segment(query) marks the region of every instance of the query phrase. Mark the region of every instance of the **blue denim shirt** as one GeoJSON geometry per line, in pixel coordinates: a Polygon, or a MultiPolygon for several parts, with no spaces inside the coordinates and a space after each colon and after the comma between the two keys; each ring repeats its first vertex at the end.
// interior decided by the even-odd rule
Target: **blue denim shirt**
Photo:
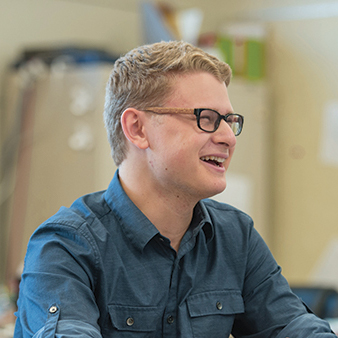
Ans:
{"type": "Polygon", "coordinates": [[[107,191],[90,194],[79,199],[69,208],[63,208],[35,231],[29,243],[20,288],[15,337],[168,337],[183,338],[228,337],[231,332],[236,337],[268,337],[289,338],[334,337],[327,323],[310,314],[301,302],[290,290],[288,285],[265,243],[253,227],[252,219],[244,213],[228,205],[205,199],[196,205],[191,225],[184,236],[177,254],[171,247],[169,240],[161,235],[155,227],[130,200],[121,187],[117,172],[107,191]]]}

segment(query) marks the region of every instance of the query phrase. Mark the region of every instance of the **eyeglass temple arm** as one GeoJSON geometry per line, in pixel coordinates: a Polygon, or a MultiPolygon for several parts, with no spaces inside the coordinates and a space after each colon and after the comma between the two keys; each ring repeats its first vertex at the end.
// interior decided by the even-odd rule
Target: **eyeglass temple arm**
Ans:
{"type": "Polygon", "coordinates": [[[185,114],[194,114],[195,109],[193,108],[177,108],[155,107],[145,108],[146,111],[151,111],[155,113],[172,114],[172,113],[185,114]]]}

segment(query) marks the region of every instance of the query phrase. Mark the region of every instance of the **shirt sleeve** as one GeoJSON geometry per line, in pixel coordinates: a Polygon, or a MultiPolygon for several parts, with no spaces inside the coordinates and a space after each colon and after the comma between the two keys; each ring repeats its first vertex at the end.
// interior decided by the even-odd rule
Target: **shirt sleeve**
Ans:
{"type": "Polygon", "coordinates": [[[336,336],[331,330],[329,324],[325,321],[320,319],[310,312],[297,296],[292,292],[286,280],[281,273],[281,269],[277,264],[267,246],[256,230],[252,228],[248,241],[247,265],[243,291],[243,296],[245,307],[245,313],[238,315],[235,321],[232,333],[236,338],[243,337],[248,338],[269,337],[286,338],[284,337],[297,338],[327,338],[336,336]]]}
{"type": "Polygon", "coordinates": [[[66,224],[48,224],[39,228],[33,235],[28,245],[24,269],[21,282],[15,331],[15,337],[101,337],[98,323],[99,311],[94,295],[96,282],[95,277],[97,254],[93,240],[85,231],[81,231],[81,225],[77,228],[66,224]]]}

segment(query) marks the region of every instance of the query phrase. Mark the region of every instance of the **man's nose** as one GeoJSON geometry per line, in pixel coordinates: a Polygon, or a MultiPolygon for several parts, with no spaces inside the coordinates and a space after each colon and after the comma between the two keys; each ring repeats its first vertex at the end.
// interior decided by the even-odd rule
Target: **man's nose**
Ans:
{"type": "Polygon", "coordinates": [[[225,120],[226,119],[222,119],[220,122],[218,129],[214,132],[215,140],[216,143],[221,143],[225,144],[230,148],[235,146],[236,144],[236,137],[231,127],[225,120]]]}

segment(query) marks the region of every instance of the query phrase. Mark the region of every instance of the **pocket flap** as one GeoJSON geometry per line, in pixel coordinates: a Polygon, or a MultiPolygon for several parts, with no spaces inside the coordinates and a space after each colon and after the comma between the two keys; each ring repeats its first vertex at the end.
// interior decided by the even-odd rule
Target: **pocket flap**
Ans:
{"type": "Polygon", "coordinates": [[[244,313],[244,304],[243,299],[239,290],[224,290],[220,291],[211,291],[192,295],[188,297],[187,302],[190,315],[192,317],[221,314],[226,315],[240,313],[244,313]]]}
{"type": "Polygon", "coordinates": [[[117,305],[108,305],[110,317],[114,327],[119,330],[123,330],[143,332],[151,332],[156,330],[156,325],[158,321],[160,316],[160,312],[158,307],[140,307],[117,305]]]}

